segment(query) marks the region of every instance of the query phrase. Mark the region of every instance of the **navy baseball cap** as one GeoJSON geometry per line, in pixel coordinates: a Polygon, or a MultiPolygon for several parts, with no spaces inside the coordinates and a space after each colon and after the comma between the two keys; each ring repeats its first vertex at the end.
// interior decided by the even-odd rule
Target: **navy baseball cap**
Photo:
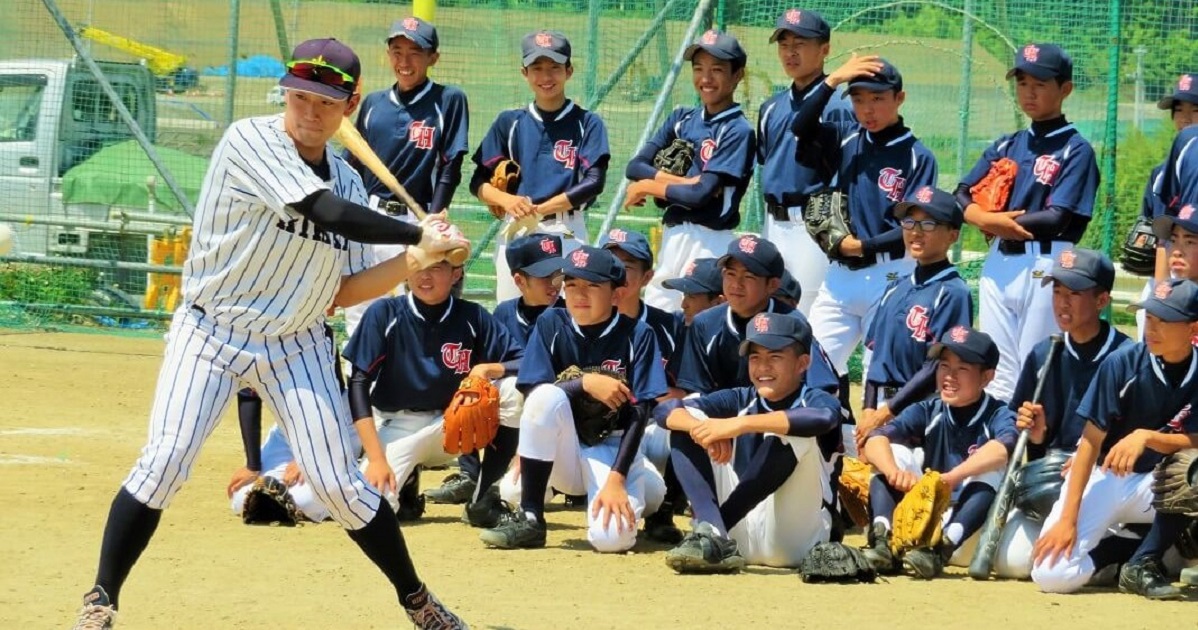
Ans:
{"type": "Polygon", "coordinates": [[[540,233],[535,233],[517,238],[507,245],[505,256],[509,268],[513,273],[519,271],[531,277],[544,278],[562,271],[565,263],[562,257],[562,242],[559,236],[540,233]]]}
{"type": "Polygon", "coordinates": [[[1176,102],[1186,102],[1198,104],[1198,74],[1192,73],[1181,74],[1175,86],[1172,95],[1164,97],[1158,101],[1157,106],[1163,110],[1172,110],[1176,102]]]}
{"type": "Polygon", "coordinates": [[[811,349],[813,338],[812,329],[806,321],[792,315],[768,312],[762,312],[752,318],[746,328],[745,338],[738,347],[740,356],[748,354],[751,344],[755,344],[770,350],[780,350],[791,345],[798,343],[807,351],[811,349]]]}
{"type": "Polygon", "coordinates": [[[392,24],[390,33],[384,42],[389,44],[395,37],[403,37],[409,39],[422,49],[436,51],[439,45],[439,39],[436,29],[433,25],[418,17],[407,17],[396,21],[392,24]]]}
{"type": "Polygon", "coordinates": [[[1102,253],[1091,249],[1076,248],[1063,251],[1058,255],[1050,274],[1045,276],[1041,281],[1042,287],[1056,280],[1072,291],[1080,291],[1098,287],[1108,292],[1112,289],[1115,276],[1115,270],[1112,262],[1102,253]]]}
{"type": "Polygon", "coordinates": [[[567,278],[576,278],[592,282],[611,282],[616,286],[622,286],[625,282],[625,269],[622,262],[606,249],[584,245],[575,250],[565,257],[564,274],[567,278]]]}
{"type": "Polygon", "coordinates": [[[785,271],[785,267],[783,258],[776,246],[768,240],[753,234],[747,234],[731,242],[728,247],[727,253],[717,261],[720,268],[726,267],[729,262],[734,259],[740,262],[752,273],[759,276],[770,278],[781,278],[785,271]]]}
{"type": "Polygon", "coordinates": [[[1065,81],[1073,81],[1073,63],[1070,57],[1061,47],[1054,44],[1042,43],[1029,43],[1016,52],[1014,66],[1005,74],[1008,79],[1014,76],[1018,72],[1023,72],[1041,80],[1058,79],[1065,81]]]}
{"type": "Polygon", "coordinates": [[[734,62],[738,61],[742,64],[747,63],[747,54],[735,37],[729,33],[712,29],[705,32],[685,50],[684,59],[690,61],[698,51],[702,50],[710,54],[717,59],[734,62]]]}
{"type": "Polygon", "coordinates": [[[893,90],[897,92],[903,90],[903,82],[902,75],[894,65],[884,59],[878,59],[882,66],[878,73],[861,75],[849,82],[841,98],[848,98],[852,91],[859,88],[872,92],[882,92],[893,90]]]}
{"type": "Polygon", "coordinates": [[[1172,239],[1172,230],[1175,225],[1189,232],[1198,234],[1198,214],[1192,204],[1184,204],[1176,215],[1165,214],[1154,219],[1152,225],[1154,233],[1160,241],[1168,241],[1172,239]]]}
{"type": "Polygon", "coordinates": [[[607,249],[619,248],[638,260],[646,262],[651,268],[653,263],[653,256],[648,239],[641,232],[625,230],[621,228],[612,228],[602,239],[600,245],[607,249]]]}
{"type": "Polygon", "coordinates": [[[776,42],[784,32],[789,32],[800,38],[828,41],[831,35],[831,29],[829,25],[820,14],[814,11],[809,11],[791,8],[778,17],[774,31],[769,40],[770,44],[776,42]]]}
{"type": "Polygon", "coordinates": [[[294,49],[291,59],[286,65],[287,71],[279,81],[279,85],[285,88],[309,92],[337,100],[344,100],[354,94],[361,72],[360,58],[347,46],[334,38],[306,40],[294,49]]]}
{"type": "Polygon", "coordinates": [[[522,51],[523,67],[527,67],[533,64],[538,58],[547,58],[556,63],[566,64],[570,62],[571,56],[571,44],[561,32],[542,30],[527,34],[522,41],[522,51]]]}
{"type": "Polygon", "coordinates": [[[802,292],[800,283],[788,270],[784,270],[781,283],[778,290],[773,294],[776,296],[787,298],[797,303],[801,298],[802,292]]]}
{"type": "Polygon", "coordinates": [[[894,214],[897,219],[901,220],[909,214],[912,209],[918,208],[924,211],[935,221],[959,229],[964,222],[963,213],[955,197],[951,194],[931,186],[925,185],[918,189],[913,196],[913,200],[903,201],[895,206],[894,214]]]}
{"type": "Polygon", "coordinates": [[[1143,301],[1131,304],[1128,308],[1132,311],[1142,309],[1166,322],[1191,322],[1198,321],[1198,285],[1187,279],[1178,280],[1174,279],[1157,284],[1151,297],[1143,301]]]}
{"type": "Polygon", "coordinates": [[[665,288],[678,291],[684,294],[719,294],[723,292],[721,271],[716,258],[698,258],[687,264],[681,277],[665,280],[662,284],[665,288]]]}
{"type": "Polygon", "coordinates": [[[939,341],[930,347],[927,355],[929,359],[939,359],[944,349],[951,351],[967,363],[980,365],[985,369],[994,369],[998,364],[1000,356],[999,349],[991,337],[985,333],[962,325],[957,325],[944,334],[939,341]]]}

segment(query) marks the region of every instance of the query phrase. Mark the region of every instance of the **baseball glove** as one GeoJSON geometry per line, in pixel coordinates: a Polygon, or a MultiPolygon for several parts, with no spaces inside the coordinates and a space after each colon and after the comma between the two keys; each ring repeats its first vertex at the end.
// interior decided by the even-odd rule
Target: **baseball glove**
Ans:
{"type": "Polygon", "coordinates": [[[488,379],[467,376],[461,382],[444,414],[444,430],[443,445],[445,452],[449,454],[468,453],[478,451],[490,444],[497,433],[499,425],[499,391],[488,379]]]}
{"type": "Polygon", "coordinates": [[[842,505],[848,513],[853,522],[859,527],[868,527],[870,522],[869,513],[869,489],[872,471],[870,466],[853,457],[845,456],[841,458],[842,464],[842,471],[839,477],[839,487],[838,494],[842,505]]]}
{"type": "Polygon", "coordinates": [[[1130,230],[1122,247],[1121,265],[1127,272],[1141,276],[1150,277],[1155,274],[1156,258],[1156,250],[1158,246],[1158,240],[1153,230],[1151,219],[1140,216],[1130,230]]]}
{"type": "Polygon", "coordinates": [[[816,193],[810,197],[803,211],[806,228],[811,237],[830,259],[837,260],[846,259],[839,251],[842,240],[854,234],[849,209],[849,201],[846,194],[839,191],[828,189],[816,193]]]}
{"type": "Polygon", "coordinates": [[[654,156],[653,165],[657,170],[672,174],[681,177],[686,177],[693,163],[694,157],[694,147],[692,143],[681,138],[675,138],[670,145],[658,151],[654,156]]]}
{"type": "Polygon", "coordinates": [[[989,171],[980,181],[970,188],[970,193],[974,202],[984,210],[990,212],[996,212],[1005,211],[1018,169],[1018,164],[1009,158],[1001,158],[993,163],[989,171]]]}
{"type": "Polygon", "coordinates": [[[1179,554],[1183,559],[1190,560],[1198,559],[1198,520],[1189,519],[1182,527],[1177,539],[1175,546],[1179,554]]]}
{"type": "MultiPolygon", "coordinates": [[[[628,407],[627,403],[619,409],[614,410],[585,392],[583,394],[571,399],[570,403],[577,435],[580,442],[585,446],[592,446],[600,443],[616,428],[621,414],[628,407]]],[[[599,367],[580,368],[576,366],[570,366],[557,375],[556,383],[560,383],[582,378],[585,374],[594,373],[610,377],[627,385],[627,380],[623,373],[599,367]]]]}
{"type": "Polygon", "coordinates": [[[940,542],[942,531],[942,516],[947,509],[951,498],[951,490],[946,482],[941,481],[940,473],[928,469],[923,476],[898,504],[893,512],[892,525],[891,550],[898,555],[912,549],[922,547],[933,547],[940,542]]]}
{"type": "Polygon", "coordinates": [[[1041,458],[1028,462],[1019,469],[1014,487],[1014,504],[1027,517],[1038,522],[1043,522],[1060,496],[1065,482],[1061,474],[1065,463],[1073,456],[1070,452],[1052,448],[1041,458]]]}
{"type": "Polygon", "coordinates": [[[245,497],[242,513],[242,521],[248,525],[275,525],[294,526],[299,524],[304,518],[288,491],[287,487],[281,480],[268,476],[260,476],[255,481],[245,497]]]}
{"type": "MultiPolygon", "coordinates": [[[[510,193],[516,189],[520,180],[520,166],[515,162],[507,158],[498,163],[493,172],[490,185],[500,191],[510,193]]],[[[489,210],[495,219],[502,220],[506,218],[506,211],[502,206],[494,205],[488,205],[489,210]]]]}
{"type": "Polygon", "coordinates": [[[799,572],[804,583],[850,583],[854,582],[873,583],[877,577],[877,572],[860,549],[835,542],[822,542],[813,547],[800,564],[799,572]]]}
{"type": "Polygon", "coordinates": [[[1166,457],[1154,468],[1153,499],[1153,507],[1158,512],[1169,514],[1182,514],[1192,517],[1198,517],[1198,489],[1194,485],[1195,465],[1198,458],[1198,449],[1184,449],[1166,457]]]}

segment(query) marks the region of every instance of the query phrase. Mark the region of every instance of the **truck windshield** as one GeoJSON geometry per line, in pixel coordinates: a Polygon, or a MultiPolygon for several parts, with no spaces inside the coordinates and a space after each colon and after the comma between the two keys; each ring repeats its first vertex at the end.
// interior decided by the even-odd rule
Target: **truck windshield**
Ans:
{"type": "Polygon", "coordinates": [[[32,141],[36,138],[37,125],[43,96],[47,82],[47,77],[43,75],[0,75],[0,142],[32,141]]]}

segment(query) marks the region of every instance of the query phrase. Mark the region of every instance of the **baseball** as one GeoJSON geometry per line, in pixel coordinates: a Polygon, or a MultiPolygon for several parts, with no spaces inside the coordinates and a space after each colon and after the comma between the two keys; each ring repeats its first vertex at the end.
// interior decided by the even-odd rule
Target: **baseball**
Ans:
{"type": "Polygon", "coordinates": [[[0,222],[0,255],[6,255],[13,249],[13,233],[11,228],[6,224],[0,222]]]}

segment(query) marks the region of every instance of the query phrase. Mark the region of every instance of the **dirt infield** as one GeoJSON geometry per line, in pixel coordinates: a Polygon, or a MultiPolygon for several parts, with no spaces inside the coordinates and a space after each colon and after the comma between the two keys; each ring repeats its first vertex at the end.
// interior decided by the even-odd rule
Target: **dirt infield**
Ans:
{"type": "MultiPolygon", "coordinates": [[[[422,577],[476,628],[499,628],[832,627],[891,628],[1142,628],[1193,627],[1194,612],[1189,603],[1160,603],[1098,590],[1071,596],[1044,596],[1028,583],[973,583],[959,571],[930,584],[903,577],[870,586],[810,586],[785,570],[753,569],[739,576],[677,577],[662,563],[661,547],[641,543],[631,555],[601,556],[587,550],[582,512],[563,510],[551,511],[548,549],[510,552],[483,549],[475,531],[458,522],[459,509],[432,505],[424,521],[404,529],[422,577]]],[[[107,505],[141,447],[162,349],[162,341],[91,335],[0,333],[0,387],[5,403],[0,424],[0,552],[0,628],[61,628],[70,626],[80,596],[92,583],[107,505]]],[[[178,496],[124,590],[119,628],[406,628],[390,587],[336,526],[328,524],[298,528],[247,528],[231,515],[223,491],[230,473],[242,461],[235,416],[229,414],[200,458],[190,483],[178,496]]],[[[442,473],[432,472],[422,480],[426,486],[438,484],[442,473]]]]}

